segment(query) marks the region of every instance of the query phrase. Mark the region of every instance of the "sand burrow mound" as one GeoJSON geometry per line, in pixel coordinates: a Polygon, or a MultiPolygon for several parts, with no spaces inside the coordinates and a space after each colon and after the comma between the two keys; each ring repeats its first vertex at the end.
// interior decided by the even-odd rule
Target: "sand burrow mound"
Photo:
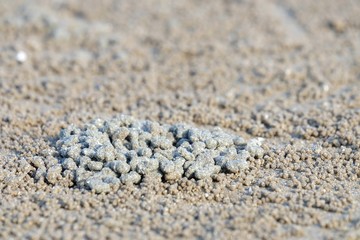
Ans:
{"type": "Polygon", "coordinates": [[[262,139],[253,139],[247,142],[241,137],[227,133],[218,128],[211,130],[196,128],[182,124],[170,125],[161,124],[157,122],[137,120],[131,117],[122,115],[107,121],[99,119],[95,120],[81,128],[71,126],[61,131],[60,138],[56,143],[56,147],[59,153],[59,163],[54,165],[47,169],[46,178],[49,183],[54,184],[60,176],[72,176],[71,181],[78,187],[93,190],[98,193],[110,191],[121,184],[138,184],[144,176],[150,176],[158,177],[165,181],[172,181],[183,177],[201,179],[212,177],[220,172],[229,173],[236,173],[248,167],[247,159],[251,156],[261,157],[263,153],[261,146],[262,139]]]}

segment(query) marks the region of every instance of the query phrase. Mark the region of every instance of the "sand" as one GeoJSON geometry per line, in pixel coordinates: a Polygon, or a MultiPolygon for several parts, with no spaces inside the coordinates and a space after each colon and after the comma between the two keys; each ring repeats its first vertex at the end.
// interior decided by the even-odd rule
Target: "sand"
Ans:
{"type": "Polygon", "coordinates": [[[153,0],[139,1],[92,0],[86,1],[4,0],[0,4],[0,239],[114,239],[118,238],[151,239],[360,239],[360,3],[356,1],[235,0],[157,1],[153,0]],[[148,120],[164,124],[187,124],[200,128],[220,127],[224,131],[249,139],[263,137],[264,154],[261,158],[249,157],[247,170],[236,173],[219,173],[201,180],[185,177],[172,181],[155,181],[145,176],[139,184],[121,185],[118,189],[101,194],[60,181],[49,182],[38,170],[42,162],[47,166],[59,161],[57,145],[62,130],[72,125],[80,128],[95,118],[109,119],[119,114],[125,114],[141,120],[148,120]]]}

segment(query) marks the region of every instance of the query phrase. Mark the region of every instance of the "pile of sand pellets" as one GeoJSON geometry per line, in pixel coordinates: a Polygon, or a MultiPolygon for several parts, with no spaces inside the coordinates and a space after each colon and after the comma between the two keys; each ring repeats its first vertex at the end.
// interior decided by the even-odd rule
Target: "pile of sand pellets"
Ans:
{"type": "MultiPolygon", "coordinates": [[[[246,142],[242,137],[227,133],[219,128],[210,130],[196,128],[182,124],[168,125],[150,121],[142,121],[124,115],[107,120],[97,119],[81,128],[71,126],[61,131],[60,138],[55,144],[59,154],[58,163],[48,165],[45,177],[49,183],[56,184],[59,179],[67,177],[78,187],[93,190],[97,193],[108,192],[122,184],[137,184],[141,181],[143,176],[157,177],[165,181],[177,180],[183,177],[199,179],[210,178],[220,172],[229,173],[238,173],[248,167],[247,160],[250,156],[257,157],[262,157],[263,153],[261,146],[263,139],[259,138],[246,142]]],[[[45,173],[43,169],[38,169],[38,171],[45,173]]]]}

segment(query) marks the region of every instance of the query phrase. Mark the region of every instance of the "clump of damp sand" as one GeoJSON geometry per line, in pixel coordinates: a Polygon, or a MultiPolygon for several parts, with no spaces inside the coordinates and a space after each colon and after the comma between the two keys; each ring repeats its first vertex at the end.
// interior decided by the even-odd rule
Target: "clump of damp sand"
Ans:
{"type": "Polygon", "coordinates": [[[219,128],[210,129],[201,129],[182,124],[168,125],[146,120],[142,121],[123,115],[107,120],[97,119],[81,128],[71,126],[61,131],[56,147],[59,153],[59,162],[47,169],[46,178],[49,183],[54,184],[61,176],[71,176],[74,185],[94,191],[98,193],[108,192],[122,184],[139,184],[144,176],[155,177],[159,178],[163,181],[173,181],[184,177],[198,179],[210,178],[221,172],[228,173],[235,173],[245,170],[248,166],[247,160],[250,156],[260,157],[264,154],[261,145],[262,139],[254,139],[246,141],[242,137],[227,133],[219,128]]]}

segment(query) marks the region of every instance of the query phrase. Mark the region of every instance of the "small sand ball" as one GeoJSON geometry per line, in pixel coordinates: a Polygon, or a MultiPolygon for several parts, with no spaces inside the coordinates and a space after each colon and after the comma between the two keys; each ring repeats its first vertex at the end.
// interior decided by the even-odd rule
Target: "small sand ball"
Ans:
{"type": "Polygon", "coordinates": [[[137,120],[131,117],[123,115],[107,120],[96,119],[82,128],[70,126],[59,133],[60,139],[56,142],[56,147],[59,154],[59,166],[48,169],[46,177],[49,183],[56,184],[62,172],[71,170],[75,172],[74,185],[94,191],[95,193],[108,192],[120,184],[139,184],[144,177],[159,175],[163,181],[171,181],[185,177],[199,180],[213,177],[220,173],[239,173],[248,167],[247,159],[251,156],[262,157],[263,151],[261,147],[262,139],[254,139],[246,142],[242,137],[230,134],[218,128],[213,130],[197,128],[183,124],[169,125],[156,122],[137,120]]]}
{"type": "Polygon", "coordinates": [[[27,54],[23,51],[19,51],[18,53],[17,51],[16,57],[16,61],[20,63],[24,63],[27,59],[27,54]]]}

